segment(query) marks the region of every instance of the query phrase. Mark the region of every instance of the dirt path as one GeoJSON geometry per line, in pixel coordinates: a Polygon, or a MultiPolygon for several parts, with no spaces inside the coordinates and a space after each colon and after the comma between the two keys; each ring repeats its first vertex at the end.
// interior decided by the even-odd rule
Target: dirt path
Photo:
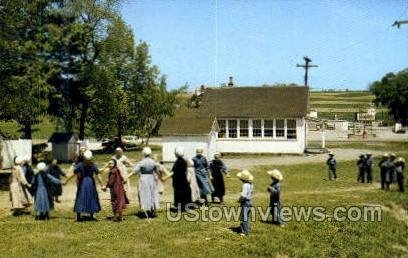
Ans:
{"type": "MultiPolygon", "coordinates": [[[[257,156],[249,157],[225,158],[224,160],[226,164],[229,168],[237,169],[250,168],[255,166],[266,165],[288,165],[305,163],[324,162],[327,160],[327,154],[306,154],[308,155],[296,156],[292,155],[282,156],[257,156]]],[[[335,157],[337,161],[353,160],[357,160],[358,156],[362,153],[368,152],[370,150],[362,149],[330,149],[335,153],[335,157]]],[[[374,155],[380,155],[383,153],[379,151],[370,151],[374,155]]]]}

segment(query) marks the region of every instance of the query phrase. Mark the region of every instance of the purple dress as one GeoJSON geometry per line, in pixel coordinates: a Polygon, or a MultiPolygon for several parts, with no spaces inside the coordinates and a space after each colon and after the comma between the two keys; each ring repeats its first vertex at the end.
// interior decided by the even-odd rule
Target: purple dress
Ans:
{"type": "Polygon", "coordinates": [[[99,199],[96,187],[94,178],[93,176],[99,173],[98,168],[93,164],[89,165],[85,165],[84,162],[80,162],[75,168],[74,172],[78,178],[78,184],[76,198],[75,202],[74,211],[78,213],[98,213],[101,209],[99,199]]]}

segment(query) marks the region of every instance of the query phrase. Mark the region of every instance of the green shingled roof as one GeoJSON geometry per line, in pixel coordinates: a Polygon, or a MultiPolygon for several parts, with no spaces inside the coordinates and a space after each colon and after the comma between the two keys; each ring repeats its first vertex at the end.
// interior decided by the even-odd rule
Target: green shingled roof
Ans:
{"type": "Polygon", "coordinates": [[[309,88],[300,86],[277,86],[273,87],[242,87],[220,88],[209,88],[205,89],[200,111],[204,113],[210,114],[218,118],[251,118],[255,117],[260,118],[298,118],[306,116],[308,107],[308,100],[309,88]]]}
{"type": "Polygon", "coordinates": [[[159,134],[163,136],[180,135],[208,135],[211,131],[213,127],[215,122],[215,117],[199,113],[198,110],[194,109],[189,110],[187,109],[181,109],[176,112],[174,117],[164,119],[160,127],[159,134]]]}

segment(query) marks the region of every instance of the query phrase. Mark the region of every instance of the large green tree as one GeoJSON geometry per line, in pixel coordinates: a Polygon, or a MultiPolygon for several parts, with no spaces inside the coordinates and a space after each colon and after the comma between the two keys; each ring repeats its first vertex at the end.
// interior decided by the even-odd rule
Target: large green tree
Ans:
{"type": "Polygon", "coordinates": [[[131,132],[131,128],[129,108],[129,99],[128,88],[131,83],[132,69],[132,64],[134,61],[134,37],[132,31],[119,16],[108,28],[108,35],[101,48],[101,61],[98,65],[99,70],[93,79],[95,88],[94,96],[91,101],[90,120],[91,128],[98,138],[110,137],[115,136],[121,140],[123,134],[131,132]]]}
{"type": "Polygon", "coordinates": [[[47,61],[48,57],[50,32],[47,25],[51,22],[49,11],[53,2],[45,0],[37,1],[8,0],[0,2],[0,73],[0,120],[15,120],[22,126],[23,138],[32,139],[32,126],[38,122],[40,116],[46,113],[48,106],[48,95],[51,90],[51,85],[47,82],[52,69],[47,61]]]}
{"type": "Polygon", "coordinates": [[[408,125],[408,69],[405,69],[395,74],[391,73],[386,74],[381,80],[373,82],[370,86],[370,91],[376,96],[374,101],[377,105],[380,104],[388,107],[390,111],[388,112],[393,116],[395,121],[403,123],[404,125],[408,125]]]}

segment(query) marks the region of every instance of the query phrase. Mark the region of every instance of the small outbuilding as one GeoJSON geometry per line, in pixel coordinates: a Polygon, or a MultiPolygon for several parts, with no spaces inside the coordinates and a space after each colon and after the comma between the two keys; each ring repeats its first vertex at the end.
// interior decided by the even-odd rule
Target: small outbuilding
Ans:
{"type": "Polygon", "coordinates": [[[78,138],[76,134],[72,133],[54,133],[49,140],[52,144],[52,154],[53,158],[63,162],[69,162],[73,160],[78,152],[79,147],[78,138]]]}
{"type": "Polygon", "coordinates": [[[216,152],[216,141],[218,126],[215,117],[203,116],[197,112],[196,112],[183,109],[178,111],[174,117],[168,118],[163,121],[158,134],[162,136],[162,159],[166,162],[172,162],[176,160],[174,152],[176,147],[183,147],[185,151],[184,158],[191,158],[195,156],[197,147],[202,147],[204,150],[204,155],[210,160],[216,152]]]}

